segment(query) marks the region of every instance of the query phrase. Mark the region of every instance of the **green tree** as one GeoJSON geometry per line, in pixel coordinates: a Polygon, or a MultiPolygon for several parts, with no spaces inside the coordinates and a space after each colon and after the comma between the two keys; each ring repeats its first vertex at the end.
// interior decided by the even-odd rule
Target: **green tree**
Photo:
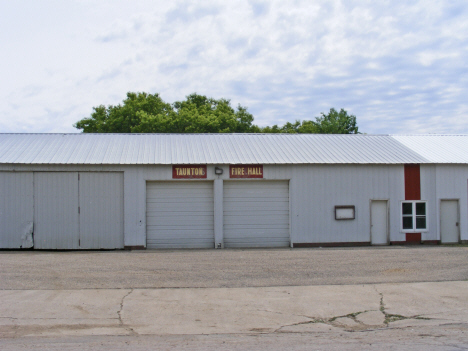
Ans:
{"type": "Polygon", "coordinates": [[[320,117],[316,117],[315,121],[307,120],[302,121],[297,120],[293,123],[287,122],[281,128],[277,125],[261,128],[261,133],[296,133],[319,134],[359,134],[356,122],[356,116],[350,115],[342,108],[339,112],[332,108],[328,114],[322,113],[320,117]]]}
{"type": "Polygon", "coordinates": [[[304,126],[305,120],[303,123],[304,129],[305,130],[309,128],[313,129],[315,133],[326,134],[359,134],[357,125],[356,120],[356,116],[352,115],[348,115],[347,111],[342,108],[339,112],[332,108],[328,114],[321,113],[321,117],[317,117],[315,122],[312,121],[310,125],[307,122],[307,126],[304,126]]]}
{"type": "Polygon", "coordinates": [[[81,129],[86,133],[132,133],[140,126],[143,120],[151,119],[159,121],[160,125],[167,127],[166,123],[174,118],[174,112],[170,104],[164,102],[158,94],[137,93],[129,92],[123,103],[115,106],[111,105],[107,107],[101,105],[97,107],[93,107],[93,112],[89,118],[85,118],[74,124],[74,128],[81,129]]]}
{"type": "Polygon", "coordinates": [[[328,114],[323,113],[313,121],[309,120],[290,122],[285,123],[282,127],[276,125],[260,128],[253,124],[254,118],[247,110],[247,108],[240,105],[235,109],[230,105],[230,100],[224,99],[215,99],[194,93],[188,96],[182,101],[177,101],[172,104],[164,102],[158,94],[128,92],[123,104],[93,107],[93,111],[90,116],[75,123],[74,127],[81,130],[85,133],[310,133],[333,134],[349,134],[358,133],[355,115],[349,115],[343,108],[339,112],[332,108],[328,114]]]}
{"type": "Polygon", "coordinates": [[[240,133],[253,132],[258,128],[252,124],[254,117],[249,113],[245,107],[238,105],[237,110],[231,107],[229,99],[218,99],[218,100],[194,93],[186,97],[185,101],[176,101],[173,105],[179,120],[180,128],[180,133],[240,133]]]}
{"type": "Polygon", "coordinates": [[[244,106],[239,105],[236,110],[230,106],[230,100],[222,99],[218,100],[194,93],[186,97],[185,101],[177,101],[171,105],[163,101],[158,94],[136,93],[129,92],[122,104],[106,107],[102,105],[93,108],[93,112],[89,118],[85,118],[75,123],[74,127],[86,133],[234,133],[257,132],[261,129],[253,124],[253,117],[244,106]]]}
{"type": "Polygon", "coordinates": [[[297,120],[293,123],[287,122],[287,123],[282,126],[284,127],[280,127],[277,125],[273,125],[272,127],[268,126],[261,129],[262,134],[263,133],[288,133],[290,134],[295,133],[299,133],[299,129],[301,126],[301,120],[297,120]]]}

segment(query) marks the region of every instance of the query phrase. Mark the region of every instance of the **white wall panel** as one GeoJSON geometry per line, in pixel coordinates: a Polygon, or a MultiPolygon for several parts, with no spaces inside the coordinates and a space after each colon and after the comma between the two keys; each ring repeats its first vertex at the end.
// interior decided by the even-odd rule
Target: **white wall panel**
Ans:
{"type": "Polygon", "coordinates": [[[427,206],[426,210],[428,215],[426,218],[427,221],[428,231],[420,233],[422,241],[431,240],[439,240],[440,224],[438,220],[439,216],[438,212],[439,204],[436,193],[437,189],[436,184],[436,165],[420,165],[421,200],[427,201],[426,206],[427,206]]]}
{"type": "MultiPolygon", "coordinates": [[[[264,165],[264,180],[290,180],[290,229],[292,243],[363,242],[370,242],[370,199],[389,200],[389,230],[390,241],[405,241],[405,234],[400,231],[400,201],[404,199],[404,165],[264,165]],[[334,205],[356,205],[356,219],[352,221],[335,221],[334,216],[334,205]]],[[[146,245],[146,181],[172,180],[171,166],[136,166],[125,170],[125,245],[146,245]]],[[[229,182],[228,165],[218,165],[226,171],[219,178],[229,182]]],[[[218,179],[214,174],[214,166],[208,165],[208,180],[218,179]]]]}
{"type": "Polygon", "coordinates": [[[34,172],[34,248],[41,249],[79,249],[79,219],[78,208],[79,204],[78,191],[78,172],[34,172]]]}
{"type": "MultiPolygon", "coordinates": [[[[290,223],[291,239],[293,243],[348,242],[370,242],[370,199],[389,200],[389,219],[390,241],[404,241],[406,236],[400,230],[400,201],[404,199],[404,169],[402,165],[264,165],[264,180],[290,180],[290,223]],[[356,219],[352,221],[334,221],[334,205],[356,205],[356,219]]],[[[146,246],[146,181],[172,181],[171,165],[138,166],[94,166],[72,165],[53,166],[17,165],[14,169],[25,171],[37,170],[48,171],[124,171],[124,246],[146,246]]],[[[466,231],[466,193],[466,166],[448,166],[454,169],[450,171],[442,171],[441,176],[437,175],[437,191],[445,197],[454,197],[461,198],[460,204],[462,239],[468,239],[466,231]],[[448,180],[443,182],[438,179],[450,173],[448,180]]],[[[425,182],[430,183],[428,176],[423,176],[424,170],[422,166],[422,195],[426,197],[425,182]]],[[[208,180],[218,179],[214,172],[214,165],[208,165],[208,180]]],[[[226,171],[219,178],[225,181],[229,180],[228,165],[219,165],[226,171]]],[[[4,170],[11,169],[3,165],[4,170]]],[[[437,174],[441,172],[438,165],[437,174]]]]}
{"type": "Polygon", "coordinates": [[[468,191],[468,166],[464,165],[436,165],[436,192],[438,209],[437,212],[437,221],[440,226],[440,199],[459,199],[460,223],[460,236],[461,240],[468,240],[468,207],[467,203],[468,191]]]}
{"type": "Polygon", "coordinates": [[[29,248],[33,246],[33,239],[32,235],[33,227],[33,172],[0,172],[0,248],[29,248]]]}
{"type": "Polygon", "coordinates": [[[80,249],[108,249],[123,248],[123,220],[124,216],[123,211],[123,173],[101,172],[79,172],[79,179],[80,226],[80,249]]]}
{"type": "MultiPolygon", "coordinates": [[[[399,232],[399,201],[404,200],[404,179],[403,166],[377,165],[338,165],[334,166],[322,165],[304,166],[293,167],[290,184],[291,218],[292,242],[297,243],[328,243],[351,242],[370,242],[370,200],[388,200],[390,209],[390,241],[399,241],[404,240],[404,234],[399,232]],[[334,220],[334,207],[340,205],[354,205],[356,210],[356,220],[334,220]]],[[[275,176],[288,176],[278,172],[282,167],[275,171],[275,176]]],[[[271,176],[270,165],[264,173],[271,176]]]]}

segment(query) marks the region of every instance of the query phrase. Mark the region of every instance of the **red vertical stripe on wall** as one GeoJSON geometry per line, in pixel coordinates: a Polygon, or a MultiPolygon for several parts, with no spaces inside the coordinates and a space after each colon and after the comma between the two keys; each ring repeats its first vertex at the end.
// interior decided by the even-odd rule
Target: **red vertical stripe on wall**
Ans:
{"type": "Polygon", "coordinates": [[[420,168],[419,164],[409,164],[404,166],[405,186],[405,200],[421,200],[420,183],[420,168]]]}
{"type": "MultiPolygon", "coordinates": [[[[404,166],[405,186],[405,200],[421,200],[420,174],[420,164],[408,164],[404,166]]],[[[411,243],[421,243],[421,233],[406,233],[406,242],[411,243]]]]}

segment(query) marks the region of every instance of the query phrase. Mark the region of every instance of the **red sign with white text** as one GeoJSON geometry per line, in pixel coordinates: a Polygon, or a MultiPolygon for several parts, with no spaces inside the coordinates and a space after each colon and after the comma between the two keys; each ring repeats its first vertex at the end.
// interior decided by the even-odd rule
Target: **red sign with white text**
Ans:
{"type": "Polygon", "coordinates": [[[230,165],[229,170],[229,174],[230,178],[263,178],[263,165],[230,165]]]}
{"type": "Polygon", "coordinates": [[[207,178],[207,165],[172,165],[172,175],[173,179],[200,179],[207,178]]]}

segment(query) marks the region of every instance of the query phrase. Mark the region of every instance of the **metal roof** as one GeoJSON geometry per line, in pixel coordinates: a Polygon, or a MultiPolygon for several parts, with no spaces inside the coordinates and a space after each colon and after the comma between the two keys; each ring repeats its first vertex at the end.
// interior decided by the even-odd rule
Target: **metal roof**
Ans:
{"type": "Polygon", "coordinates": [[[399,142],[417,153],[428,160],[431,163],[468,163],[468,135],[393,135],[392,137],[399,142]]]}
{"type": "Polygon", "coordinates": [[[416,163],[468,163],[468,135],[425,135],[407,136],[385,135],[329,135],[307,134],[90,134],[76,133],[74,134],[0,134],[0,164],[7,164],[311,164],[393,164],[416,163]]]}

